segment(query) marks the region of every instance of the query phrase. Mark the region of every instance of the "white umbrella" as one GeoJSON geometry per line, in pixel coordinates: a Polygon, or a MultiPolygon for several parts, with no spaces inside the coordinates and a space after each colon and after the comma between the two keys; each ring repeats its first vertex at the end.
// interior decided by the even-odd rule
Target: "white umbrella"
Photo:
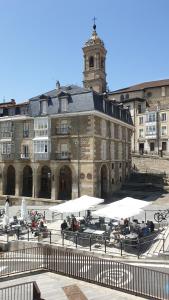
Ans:
{"type": "Polygon", "coordinates": [[[5,214],[9,219],[9,203],[7,201],[5,204],[5,214]]]}
{"type": "Polygon", "coordinates": [[[27,206],[26,203],[25,198],[22,198],[21,209],[21,217],[23,220],[27,220],[28,216],[27,206]]]}
{"type": "Polygon", "coordinates": [[[84,211],[100,203],[103,203],[104,201],[104,199],[97,198],[85,195],[75,199],[74,200],[70,200],[62,204],[57,205],[49,208],[49,210],[58,212],[59,213],[73,213],[77,212],[84,211]]]}
{"type": "Polygon", "coordinates": [[[7,226],[9,223],[9,204],[7,201],[5,204],[5,212],[2,223],[3,224],[3,228],[7,226]]]}
{"type": "Polygon", "coordinates": [[[98,210],[92,213],[98,216],[101,216],[109,218],[114,219],[126,218],[134,216],[142,212],[141,208],[142,208],[152,203],[141,200],[136,199],[129,197],[127,197],[115,202],[108,205],[102,209],[98,210]]]}

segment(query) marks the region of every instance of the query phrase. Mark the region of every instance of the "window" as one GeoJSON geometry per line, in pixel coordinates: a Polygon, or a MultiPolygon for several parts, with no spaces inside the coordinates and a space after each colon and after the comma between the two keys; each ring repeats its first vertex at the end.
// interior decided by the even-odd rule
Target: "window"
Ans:
{"type": "Polygon", "coordinates": [[[138,113],[141,113],[142,111],[142,109],[141,104],[138,104],[138,113]]]}
{"type": "Polygon", "coordinates": [[[139,138],[143,138],[144,136],[144,129],[139,129],[139,138]]]}
{"type": "Polygon", "coordinates": [[[167,135],[167,126],[162,126],[161,129],[161,136],[167,135]]]}
{"type": "Polygon", "coordinates": [[[156,135],[156,126],[154,125],[150,126],[147,126],[146,129],[146,135],[156,135]]]}
{"type": "Polygon", "coordinates": [[[47,153],[48,151],[48,142],[46,141],[35,141],[34,144],[34,153],[47,153]]]}
{"type": "Polygon", "coordinates": [[[166,121],[166,113],[162,113],[161,116],[161,121],[166,121]]]}
{"type": "Polygon", "coordinates": [[[125,97],[127,99],[129,99],[129,94],[126,94],[125,97]]]}
{"type": "Polygon", "coordinates": [[[94,67],[94,57],[92,55],[89,59],[89,67],[94,67]]]}
{"type": "Polygon", "coordinates": [[[68,124],[67,120],[61,120],[60,123],[60,127],[58,129],[60,134],[68,134],[69,130],[68,124]]]}
{"type": "Polygon", "coordinates": [[[123,167],[122,166],[121,162],[120,164],[119,162],[119,168],[123,167]]]}
{"type": "Polygon", "coordinates": [[[114,184],[114,178],[112,178],[112,184],[114,184]]]}
{"type": "Polygon", "coordinates": [[[28,122],[24,122],[23,125],[23,137],[25,138],[29,137],[29,123],[28,122]]]}
{"type": "Polygon", "coordinates": [[[16,115],[20,114],[20,107],[17,106],[15,109],[15,113],[16,115]]]}
{"type": "Polygon", "coordinates": [[[146,116],[146,122],[155,122],[156,120],[156,113],[148,113],[146,116]]]}
{"type": "Polygon", "coordinates": [[[166,93],[165,92],[165,87],[161,87],[161,96],[164,97],[165,97],[166,93]]]}
{"type": "Polygon", "coordinates": [[[47,100],[43,100],[40,102],[40,106],[41,114],[47,114],[47,100]]]}
{"type": "Polygon", "coordinates": [[[150,151],[154,151],[154,142],[150,142],[150,151]]]}
{"type": "Polygon", "coordinates": [[[48,136],[48,118],[36,118],[34,121],[34,126],[35,134],[36,138],[38,135],[39,137],[44,136],[48,136]]]}
{"type": "Polygon", "coordinates": [[[60,145],[60,152],[61,158],[66,158],[68,155],[68,144],[64,143],[60,145]]]}
{"type": "Polygon", "coordinates": [[[8,138],[12,137],[13,130],[12,123],[10,122],[2,122],[1,125],[1,134],[2,138],[8,138]]]}
{"type": "Polygon", "coordinates": [[[162,151],[167,151],[167,143],[166,142],[162,142],[162,151]]]}
{"type": "Polygon", "coordinates": [[[112,163],[112,169],[114,169],[114,163],[112,163]]]}
{"type": "Polygon", "coordinates": [[[141,117],[139,117],[139,124],[143,124],[143,116],[141,117]]]}
{"type": "Polygon", "coordinates": [[[60,111],[63,112],[67,112],[68,110],[68,99],[67,98],[64,98],[60,99],[60,111]]]}
{"type": "Polygon", "coordinates": [[[11,143],[2,143],[1,153],[4,154],[11,154],[12,150],[11,152],[12,149],[12,147],[11,143]]]}
{"type": "Polygon", "coordinates": [[[29,146],[27,145],[23,145],[22,148],[21,158],[29,158],[29,146]]]}
{"type": "Polygon", "coordinates": [[[124,100],[124,95],[122,95],[124,94],[120,95],[120,100],[124,100]]]}

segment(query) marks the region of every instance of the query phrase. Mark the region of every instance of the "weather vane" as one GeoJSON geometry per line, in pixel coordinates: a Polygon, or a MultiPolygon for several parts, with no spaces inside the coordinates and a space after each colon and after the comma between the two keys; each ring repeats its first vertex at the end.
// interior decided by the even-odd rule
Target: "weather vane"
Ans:
{"type": "Polygon", "coordinates": [[[96,26],[95,22],[97,19],[94,15],[94,18],[92,19],[94,23],[93,25],[93,29],[96,30],[96,26]]]}

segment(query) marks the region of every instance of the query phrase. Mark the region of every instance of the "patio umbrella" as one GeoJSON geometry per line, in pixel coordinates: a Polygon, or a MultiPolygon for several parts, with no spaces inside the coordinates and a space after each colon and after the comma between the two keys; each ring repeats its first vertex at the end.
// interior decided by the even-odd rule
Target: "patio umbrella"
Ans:
{"type": "Polygon", "coordinates": [[[3,227],[6,227],[9,223],[9,204],[7,201],[5,204],[5,212],[2,223],[3,223],[3,227]]]}
{"type": "Polygon", "coordinates": [[[73,200],[70,200],[62,204],[57,205],[49,208],[49,210],[54,211],[60,213],[73,213],[77,212],[84,211],[100,203],[103,203],[104,201],[104,199],[97,198],[85,195],[83,196],[82,196],[73,200]]]}
{"type": "Polygon", "coordinates": [[[26,202],[25,198],[22,198],[21,209],[21,217],[23,220],[27,220],[28,216],[28,214],[26,202]]]}
{"type": "Polygon", "coordinates": [[[98,210],[92,213],[95,215],[109,218],[114,219],[126,218],[134,216],[142,212],[141,208],[142,208],[152,203],[150,202],[149,202],[133,198],[129,197],[127,197],[115,202],[108,205],[102,209],[98,210]]]}

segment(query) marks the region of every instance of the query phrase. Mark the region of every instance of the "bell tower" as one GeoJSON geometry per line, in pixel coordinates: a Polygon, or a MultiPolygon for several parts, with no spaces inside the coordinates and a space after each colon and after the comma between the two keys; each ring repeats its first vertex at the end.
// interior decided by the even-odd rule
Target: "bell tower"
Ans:
{"type": "Polygon", "coordinates": [[[84,74],[83,84],[85,88],[93,88],[96,92],[101,93],[105,92],[106,90],[106,77],[105,66],[106,54],[107,52],[104,46],[104,44],[97,34],[96,29],[95,19],[94,17],[94,22],[92,35],[90,39],[86,42],[83,48],[84,58],[84,69],[83,76],[84,74]]]}

